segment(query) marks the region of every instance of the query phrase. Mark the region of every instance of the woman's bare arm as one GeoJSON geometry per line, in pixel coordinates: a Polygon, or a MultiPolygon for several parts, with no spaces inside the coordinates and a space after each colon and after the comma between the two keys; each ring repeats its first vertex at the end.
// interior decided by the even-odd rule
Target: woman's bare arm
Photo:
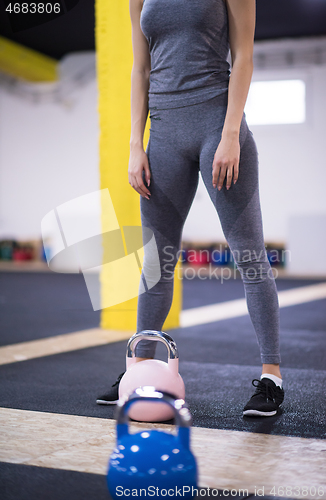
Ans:
{"type": "Polygon", "coordinates": [[[143,0],[129,0],[129,7],[132,29],[133,63],[131,74],[131,125],[129,166],[128,171],[130,184],[137,192],[148,199],[149,191],[143,182],[142,173],[145,169],[145,177],[148,184],[150,179],[150,173],[147,156],[143,148],[143,139],[144,131],[148,114],[148,96],[150,65],[150,57],[148,43],[146,38],[140,28],[140,16],[142,8],[143,0]]]}
{"type": "Polygon", "coordinates": [[[238,177],[240,149],[239,144],[239,134],[241,122],[253,72],[253,49],[255,25],[255,0],[225,0],[228,9],[229,27],[229,35],[232,64],[232,69],[229,83],[228,104],[222,135],[221,141],[217,150],[213,165],[213,184],[216,188],[218,174],[218,189],[221,189],[226,173],[227,177],[226,188],[230,188],[232,177],[235,183],[238,177]]]}
{"type": "Polygon", "coordinates": [[[223,133],[239,133],[242,116],[249,89],[253,71],[253,49],[255,25],[255,0],[226,0],[228,10],[229,24],[229,35],[232,65],[232,69],[229,84],[229,97],[228,108],[224,126],[223,133]]]}

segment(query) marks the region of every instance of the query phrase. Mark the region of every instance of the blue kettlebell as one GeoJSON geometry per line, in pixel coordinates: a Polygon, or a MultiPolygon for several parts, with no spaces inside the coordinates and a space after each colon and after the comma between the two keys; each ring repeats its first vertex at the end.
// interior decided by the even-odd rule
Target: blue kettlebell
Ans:
{"type": "Polygon", "coordinates": [[[144,386],[138,388],[128,396],[119,399],[116,409],[117,428],[117,439],[116,446],[109,459],[107,482],[110,494],[115,499],[127,496],[155,496],[155,498],[161,498],[169,496],[181,496],[185,498],[191,498],[195,496],[197,485],[197,465],[196,460],[190,449],[190,430],[192,419],[188,406],[183,399],[177,399],[167,392],[155,390],[154,386],[144,386]],[[136,402],[145,400],[153,402],[158,401],[166,403],[173,409],[176,423],[178,430],[176,435],[159,430],[144,430],[138,433],[128,434],[128,409],[136,402]]]}

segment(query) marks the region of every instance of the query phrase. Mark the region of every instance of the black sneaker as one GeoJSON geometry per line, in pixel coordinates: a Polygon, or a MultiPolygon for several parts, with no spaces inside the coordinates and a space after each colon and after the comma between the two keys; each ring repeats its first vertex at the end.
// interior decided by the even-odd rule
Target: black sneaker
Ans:
{"type": "Polygon", "coordinates": [[[252,385],[257,388],[254,394],[244,408],[243,413],[244,416],[272,416],[276,414],[279,406],[284,401],[284,390],[275,384],[276,383],[269,378],[265,377],[260,380],[256,379],[252,380],[252,385]],[[254,384],[255,380],[259,384],[254,384]]]}
{"type": "Polygon", "coordinates": [[[110,387],[113,387],[107,393],[103,395],[98,397],[96,401],[97,404],[107,405],[112,404],[116,404],[119,399],[119,384],[121,379],[125,372],[122,372],[118,377],[114,384],[110,387]]]}

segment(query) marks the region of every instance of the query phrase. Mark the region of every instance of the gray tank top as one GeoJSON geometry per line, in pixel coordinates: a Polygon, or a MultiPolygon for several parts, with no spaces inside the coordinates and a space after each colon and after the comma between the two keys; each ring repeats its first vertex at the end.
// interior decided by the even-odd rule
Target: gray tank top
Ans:
{"type": "Polygon", "coordinates": [[[228,24],[227,8],[223,0],[144,0],[140,20],[140,27],[148,41],[151,60],[150,82],[148,95],[149,101],[149,108],[164,109],[189,105],[201,102],[216,96],[228,90],[230,71],[230,66],[227,60],[229,49],[228,24]]]}

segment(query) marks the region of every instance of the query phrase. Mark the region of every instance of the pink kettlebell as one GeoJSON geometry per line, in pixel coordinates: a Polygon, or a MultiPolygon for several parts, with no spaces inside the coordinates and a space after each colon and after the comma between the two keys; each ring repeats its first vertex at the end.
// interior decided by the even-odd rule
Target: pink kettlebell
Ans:
{"type": "MultiPolygon", "coordinates": [[[[129,340],[127,345],[126,362],[126,371],[119,383],[119,399],[132,392],[138,387],[151,386],[155,388],[155,390],[168,392],[177,399],[185,399],[185,386],[183,380],[178,371],[179,367],[179,356],[176,344],[171,336],[164,332],[152,330],[145,330],[134,334],[129,340]],[[166,346],[168,350],[168,363],[154,359],[145,360],[135,363],[135,348],[138,342],[143,339],[163,342],[166,346]]],[[[133,420],[148,422],[158,422],[168,420],[174,418],[173,410],[164,403],[156,402],[145,402],[136,402],[130,410],[129,415],[133,420]]]]}

